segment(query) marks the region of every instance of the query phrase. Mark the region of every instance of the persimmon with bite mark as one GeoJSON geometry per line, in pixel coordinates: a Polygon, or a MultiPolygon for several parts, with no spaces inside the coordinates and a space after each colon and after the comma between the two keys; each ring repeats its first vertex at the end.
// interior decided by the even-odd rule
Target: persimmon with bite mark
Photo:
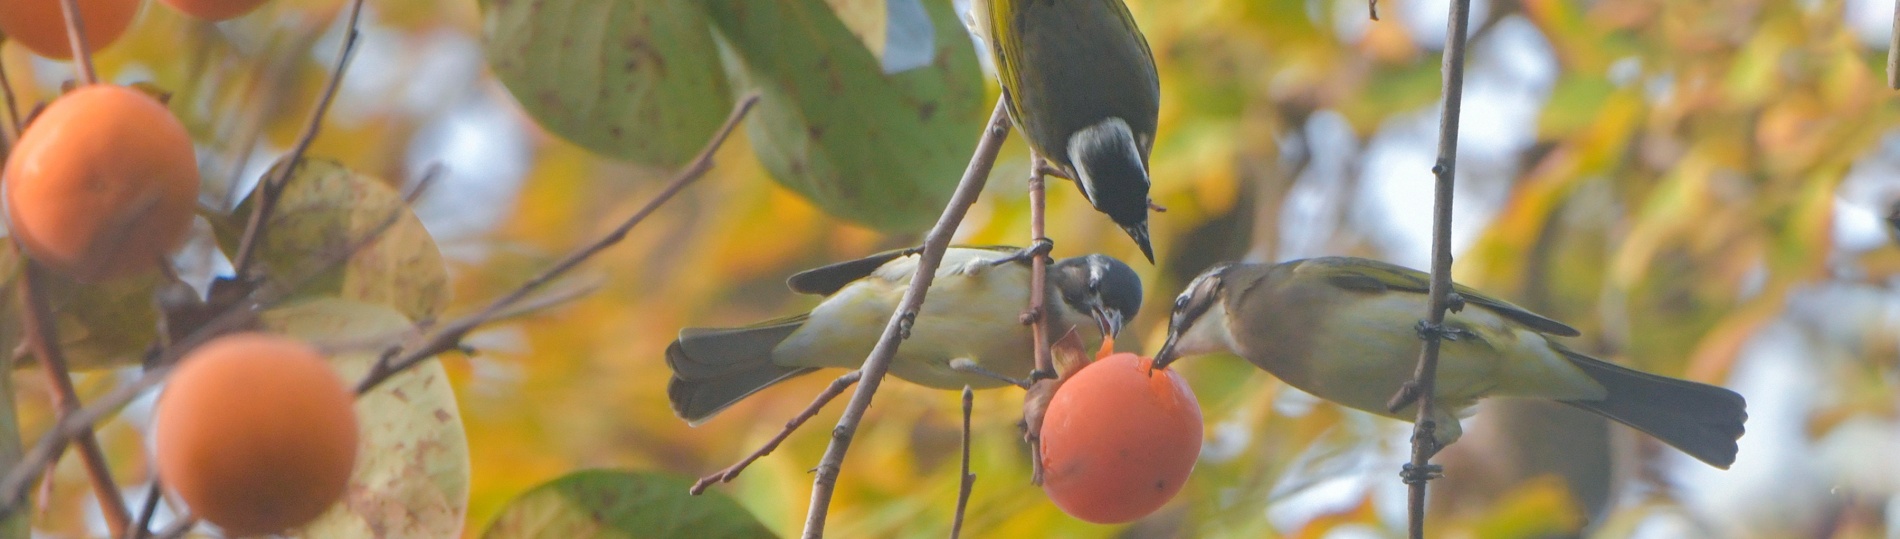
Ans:
{"type": "Polygon", "coordinates": [[[1127,353],[1111,354],[1078,370],[1057,388],[1040,428],[1045,493],[1067,514],[1095,523],[1118,523],[1136,520],[1160,508],[1181,489],[1194,465],[1202,443],[1202,418],[1194,395],[1180,376],[1169,370],[1150,370],[1152,360],[1127,353]]]}

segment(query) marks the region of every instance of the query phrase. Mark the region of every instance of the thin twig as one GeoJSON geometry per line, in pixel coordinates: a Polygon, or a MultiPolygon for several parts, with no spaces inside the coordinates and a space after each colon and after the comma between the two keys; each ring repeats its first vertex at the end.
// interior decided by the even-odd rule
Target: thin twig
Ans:
{"type": "MultiPolygon", "coordinates": [[[[1032,261],[1031,272],[1029,309],[1026,315],[1030,317],[1035,366],[1028,381],[1033,385],[1041,379],[1054,379],[1055,374],[1049,341],[1049,324],[1047,317],[1043,316],[1047,277],[1047,257],[1037,256],[1032,261]]],[[[1032,157],[1031,172],[1028,185],[1029,195],[1032,244],[1046,241],[1046,187],[1044,171],[1052,168],[1042,156],[1032,157]]],[[[1032,454],[1031,458],[1032,478],[1041,478],[1043,474],[1039,441],[1031,439],[1030,443],[1032,454]]],[[[1035,433],[1026,433],[1033,439],[1035,433]]]]}
{"type": "Polygon", "coordinates": [[[197,516],[189,515],[182,515],[165,528],[159,531],[154,535],[155,539],[174,539],[182,537],[192,529],[198,522],[197,516]]]}
{"type": "Polygon", "coordinates": [[[1888,83],[1890,88],[1900,90],[1900,3],[1896,3],[1889,46],[1887,67],[1888,83]]]}
{"type": "Polygon", "coordinates": [[[993,167],[998,149],[1007,137],[1010,127],[1004,102],[1000,99],[982,134],[969,164],[940,218],[926,236],[911,282],[899,306],[895,309],[880,338],[862,366],[863,378],[834,430],[826,452],[817,467],[803,538],[812,539],[822,537],[830,502],[843,461],[855,431],[887,371],[900,343],[900,335],[905,333],[921,307],[954,232],[982,190],[993,167]]]}
{"type": "Polygon", "coordinates": [[[358,24],[364,0],[353,0],[333,73],[327,81],[303,132],[275,174],[259,183],[256,203],[233,260],[234,274],[241,283],[252,283],[250,272],[255,261],[256,250],[260,247],[266,223],[287,183],[293,177],[307,151],[320,131],[328,109],[333,101],[359,38],[358,24]]]}
{"type": "Polygon", "coordinates": [[[143,539],[150,535],[150,526],[163,495],[162,484],[158,478],[154,476],[147,490],[147,494],[142,506],[136,523],[128,532],[130,539],[143,539]]]}
{"type": "Polygon", "coordinates": [[[805,409],[788,421],[780,431],[765,444],[736,463],[715,473],[700,478],[688,491],[693,495],[699,495],[714,483],[724,483],[732,481],[752,463],[772,452],[795,431],[818,413],[830,402],[861,379],[861,371],[854,370],[837,378],[810,403],[805,409]]]}
{"type": "Polygon", "coordinates": [[[1380,20],[1378,9],[1378,0],[1368,0],[1369,16],[1371,20],[1376,21],[1380,20]]]}
{"type": "Polygon", "coordinates": [[[971,418],[973,407],[973,391],[967,384],[962,391],[961,471],[959,493],[954,515],[953,525],[950,535],[951,539],[958,539],[961,533],[968,503],[976,477],[971,471],[971,418]]]}
{"type": "Polygon", "coordinates": [[[460,348],[462,339],[478,327],[502,314],[537,290],[621,240],[637,225],[683,189],[709,171],[713,165],[712,158],[759,99],[758,94],[749,94],[738,102],[724,124],[688,166],[676,174],[675,178],[647,204],[610,232],[592,243],[577,249],[540,274],[528,280],[511,292],[493,301],[477,313],[445,324],[413,346],[387,360],[376,362],[356,387],[357,394],[366,393],[390,377],[433,356],[460,348]]]}
{"type": "MultiPolygon", "coordinates": [[[[50,307],[44,292],[44,274],[39,265],[28,260],[20,276],[18,290],[24,304],[23,328],[30,348],[38,358],[52,388],[57,420],[62,420],[78,411],[81,406],[59,343],[50,307]]],[[[88,427],[73,437],[78,443],[82,459],[109,529],[114,537],[123,537],[130,522],[130,516],[93,431],[88,427]]]]}
{"type": "Polygon", "coordinates": [[[1451,306],[1451,233],[1456,154],[1465,60],[1466,39],[1469,22],[1469,0],[1450,0],[1449,26],[1442,66],[1444,103],[1441,115],[1437,161],[1431,170],[1435,178],[1433,251],[1426,330],[1420,333],[1424,340],[1413,382],[1394,399],[1395,404],[1405,402],[1407,392],[1417,401],[1411,460],[1403,475],[1408,487],[1408,517],[1410,538],[1420,539],[1424,537],[1426,490],[1428,481],[1436,475],[1429,461],[1439,448],[1434,434],[1435,382],[1442,336],[1439,331],[1451,306]]]}
{"type": "Polygon", "coordinates": [[[4,68],[4,65],[0,65],[0,96],[4,96],[5,111],[7,115],[5,133],[7,145],[9,149],[22,132],[22,126],[20,113],[17,107],[16,95],[4,68]]]}
{"type": "Polygon", "coordinates": [[[61,0],[61,8],[65,21],[71,52],[80,75],[80,80],[85,84],[94,84],[99,81],[93,64],[89,47],[84,35],[84,23],[80,14],[77,0],[61,0]]]}

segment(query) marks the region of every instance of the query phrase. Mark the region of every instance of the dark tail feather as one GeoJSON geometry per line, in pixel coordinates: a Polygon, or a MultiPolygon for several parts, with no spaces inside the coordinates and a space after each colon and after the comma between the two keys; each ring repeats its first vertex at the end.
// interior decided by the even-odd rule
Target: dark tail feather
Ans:
{"type": "Polygon", "coordinates": [[[778,382],[816,369],[780,366],[772,362],[772,350],[805,323],[806,315],[800,315],[741,328],[723,329],[685,329],[666,351],[667,363],[674,373],[668,387],[669,398],[676,414],[695,425],[748,396],[778,382]]]}
{"type": "Polygon", "coordinates": [[[1600,401],[1562,401],[1568,404],[1594,412],[1642,431],[1704,462],[1721,469],[1728,469],[1737,456],[1737,441],[1744,431],[1745,401],[1741,395],[1724,388],[1640,372],[1596,359],[1568,350],[1559,350],[1607,390],[1607,397],[1600,401]]]}

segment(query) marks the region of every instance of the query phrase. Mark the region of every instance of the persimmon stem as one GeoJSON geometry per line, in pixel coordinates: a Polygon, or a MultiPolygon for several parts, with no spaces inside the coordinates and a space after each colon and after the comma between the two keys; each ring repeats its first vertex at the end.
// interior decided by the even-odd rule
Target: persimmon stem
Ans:
{"type": "Polygon", "coordinates": [[[85,84],[96,84],[98,79],[84,31],[84,23],[76,0],[59,0],[60,2],[73,58],[81,81],[85,84]]]}

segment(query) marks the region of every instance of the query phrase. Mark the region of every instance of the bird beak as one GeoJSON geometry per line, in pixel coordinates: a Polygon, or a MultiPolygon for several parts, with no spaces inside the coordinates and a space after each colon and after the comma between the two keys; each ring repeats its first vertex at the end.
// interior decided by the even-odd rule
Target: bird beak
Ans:
{"type": "Polygon", "coordinates": [[[1121,226],[1125,231],[1135,242],[1140,248],[1145,257],[1152,265],[1155,261],[1151,245],[1148,223],[1144,220],[1134,224],[1121,226]]]}
{"type": "Polygon", "coordinates": [[[1178,336],[1177,332],[1171,330],[1167,338],[1161,348],[1154,356],[1151,364],[1153,369],[1164,369],[1178,357],[1175,351],[1178,336]]]}
{"type": "Polygon", "coordinates": [[[1111,338],[1118,337],[1124,323],[1122,316],[1119,311],[1096,307],[1092,313],[1097,323],[1102,335],[1111,338]]]}

